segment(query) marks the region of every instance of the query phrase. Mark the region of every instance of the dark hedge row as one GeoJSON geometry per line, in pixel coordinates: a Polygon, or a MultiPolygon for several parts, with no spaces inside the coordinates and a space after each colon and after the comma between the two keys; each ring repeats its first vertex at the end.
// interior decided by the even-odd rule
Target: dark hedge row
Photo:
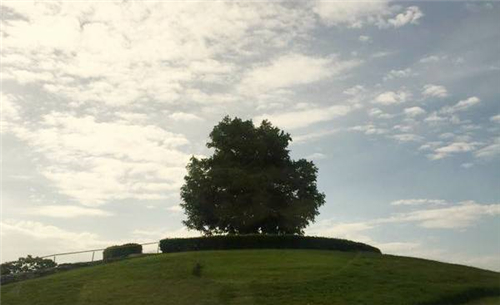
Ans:
{"type": "Polygon", "coordinates": [[[103,260],[107,260],[126,257],[132,254],[141,254],[142,252],[142,245],[133,243],[129,243],[127,244],[116,246],[112,246],[105,249],[103,253],[103,260]]]}
{"type": "Polygon", "coordinates": [[[382,253],[379,249],[366,244],[351,241],[342,239],[291,235],[267,235],[258,234],[254,235],[235,235],[213,236],[193,238],[168,238],[160,241],[160,248],[163,253],[205,250],[221,250],[244,249],[307,249],[332,250],[354,252],[365,252],[382,253]]]}

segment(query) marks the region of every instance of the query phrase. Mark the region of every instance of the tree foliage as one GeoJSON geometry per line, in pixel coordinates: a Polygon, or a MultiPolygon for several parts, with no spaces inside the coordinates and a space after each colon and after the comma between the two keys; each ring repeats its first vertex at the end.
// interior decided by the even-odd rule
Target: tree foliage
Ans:
{"type": "Polygon", "coordinates": [[[1,275],[13,274],[17,274],[17,273],[34,271],[46,269],[56,267],[57,265],[55,262],[49,259],[45,259],[38,257],[32,257],[31,255],[27,255],[27,257],[21,257],[16,261],[7,262],[1,264],[1,275]]]}
{"type": "Polygon", "coordinates": [[[181,190],[182,205],[188,218],[184,223],[188,228],[198,230],[208,235],[225,233],[234,234],[266,233],[271,234],[303,234],[303,230],[318,214],[318,208],[324,204],[324,194],[318,192],[316,182],[317,168],[312,162],[302,159],[295,161],[290,158],[287,147],[292,140],[289,134],[272,125],[266,119],[256,128],[251,120],[244,121],[238,118],[225,117],[211,132],[207,147],[215,150],[211,157],[201,159],[192,157],[187,167],[188,172],[181,190]]]}

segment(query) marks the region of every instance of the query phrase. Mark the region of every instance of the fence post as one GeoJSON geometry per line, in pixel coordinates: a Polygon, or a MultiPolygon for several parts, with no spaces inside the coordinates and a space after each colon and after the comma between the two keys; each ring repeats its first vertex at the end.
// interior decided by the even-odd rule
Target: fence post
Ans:
{"type": "MultiPolygon", "coordinates": [[[[103,251],[106,249],[92,249],[94,250],[79,251],[71,252],[59,253],[43,256],[40,258],[44,258],[48,259],[53,258],[53,261],[56,262],[56,257],[59,256],[70,255],[86,253],[92,252],[92,263],[95,259],[95,252],[98,251],[103,251]]],[[[160,244],[161,243],[157,242],[157,253],[160,253],[160,244]]],[[[151,245],[155,243],[156,242],[151,242],[147,243],[143,243],[140,245],[151,245]]]]}

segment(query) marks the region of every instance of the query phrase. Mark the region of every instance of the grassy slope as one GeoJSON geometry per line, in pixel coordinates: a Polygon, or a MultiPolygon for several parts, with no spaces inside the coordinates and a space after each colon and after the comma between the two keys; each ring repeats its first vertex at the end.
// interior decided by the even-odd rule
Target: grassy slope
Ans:
{"type": "Polygon", "coordinates": [[[3,286],[1,293],[2,305],[17,304],[100,304],[187,304],[191,305],[204,304],[370,304],[445,304],[473,296],[471,304],[499,304],[499,296],[480,299],[485,292],[500,294],[500,274],[484,270],[417,259],[385,255],[345,253],[330,251],[292,250],[249,250],[245,251],[215,251],[166,254],[133,259],[65,272],[47,277],[3,286]],[[198,261],[203,267],[201,276],[197,277],[192,274],[193,267],[198,261]]]}

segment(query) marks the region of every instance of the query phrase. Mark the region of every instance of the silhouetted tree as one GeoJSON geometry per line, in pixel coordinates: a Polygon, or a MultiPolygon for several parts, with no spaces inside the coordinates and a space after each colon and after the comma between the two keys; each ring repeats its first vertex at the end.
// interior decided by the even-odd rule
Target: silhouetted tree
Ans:
{"type": "Polygon", "coordinates": [[[55,262],[49,259],[45,259],[38,257],[32,257],[31,255],[27,255],[27,257],[21,257],[16,261],[7,262],[1,264],[1,275],[14,274],[23,272],[27,272],[41,270],[56,267],[57,265],[55,262]]]}
{"type": "Polygon", "coordinates": [[[295,161],[291,160],[287,147],[291,139],[290,135],[271,125],[266,119],[256,128],[251,120],[244,121],[238,118],[225,117],[212,131],[206,147],[214,149],[213,156],[202,159],[192,157],[187,167],[188,173],[185,177],[185,183],[181,189],[182,206],[188,219],[183,223],[189,228],[198,230],[208,235],[225,233],[234,234],[264,233],[271,234],[303,234],[303,230],[318,214],[318,208],[323,205],[325,196],[317,190],[316,182],[317,168],[312,162],[302,159],[295,161]]]}

